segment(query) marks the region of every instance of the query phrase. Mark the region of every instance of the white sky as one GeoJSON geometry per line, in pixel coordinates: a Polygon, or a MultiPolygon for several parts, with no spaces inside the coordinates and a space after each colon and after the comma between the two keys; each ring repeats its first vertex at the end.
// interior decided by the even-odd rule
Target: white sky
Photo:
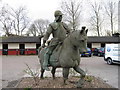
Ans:
{"type": "MultiPolygon", "coordinates": [[[[34,20],[40,18],[47,19],[51,21],[55,20],[54,19],[54,15],[53,15],[55,10],[60,9],[60,5],[61,1],[65,1],[63,0],[1,0],[3,5],[6,4],[8,4],[10,7],[17,8],[20,6],[25,6],[27,8],[28,12],[28,16],[34,20]]],[[[88,6],[86,4],[88,4],[86,2],[88,1],[93,2],[94,1],[101,2],[102,0],[82,0],[85,2],[82,4],[85,4],[83,7],[85,9],[84,7],[88,6]]],[[[107,0],[103,0],[104,2],[109,1],[107,0]]],[[[117,0],[112,0],[115,1],[119,1],[117,0]]],[[[86,7],[88,8],[90,7],[86,7]]]]}
{"type": "MultiPolygon", "coordinates": [[[[51,21],[51,22],[54,21],[54,11],[60,9],[60,7],[61,1],[65,1],[64,0],[0,0],[0,6],[1,5],[8,4],[9,6],[14,8],[15,9],[19,7],[20,6],[25,6],[28,11],[28,17],[32,20],[43,18],[41,19],[47,19],[51,21]],[[2,1],[2,4],[1,2],[2,1]]],[[[84,4],[83,2],[83,14],[82,21],[82,25],[84,25],[89,26],[87,25],[88,19],[86,19],[90,16],[90,12],[89,8],[90,9],[87,2],[89,1],[90,2],[96,1],[99,2],[103,2],[101,1],[106,2],[109,0],[83,0],[84,4]]],[[[113,1],[117,2],[120,0],[110,0],[113,1]]]]}
{"type": "Polygon", "coordinates": [[[54,20],[54,15],[53,14],[55,10],[57,10],[60,5],[59,6],[59,2],[62,0],[2,0],[3,5],[5,3],[6,3],[10,6],[14,8],[18,8],[20,6],[25,6],[27,8],[28,12],[28,16],[34,20],[40,18],[47,19],[51,21],[52,20],[54,20]]]}

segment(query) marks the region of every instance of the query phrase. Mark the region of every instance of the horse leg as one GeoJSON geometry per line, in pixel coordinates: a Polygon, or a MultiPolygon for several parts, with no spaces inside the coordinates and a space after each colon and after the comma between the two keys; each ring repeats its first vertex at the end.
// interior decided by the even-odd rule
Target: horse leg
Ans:
{"type": "Polygon", "coordinates": [[[57,68],[53,67],[51,72],[52,74],[53,79],[55,79],[55,73],[56,69],[57,68]]]}
{"type": "Polygon", "coordinates": [[[63,75],[64,85],[66,85],[66,81],[68,78],[69,72],[69,68],[63,68],[63,75]]]}
{"type": "Polygon", "coordinates": [[[40,78],[43,79],[43,75],[45,70],[41,67],[41,74],[40,78]]]}
{"type": "Polygon", "coordinates": [[[81,74],[81,77],[79,81],[78,82],[77,86],[78,88],[82,88],[83,82],[84,84],[84,79],[86,74],[81,68],[77,66],[77,67],[72,68],[77,72],[81,74]]]}

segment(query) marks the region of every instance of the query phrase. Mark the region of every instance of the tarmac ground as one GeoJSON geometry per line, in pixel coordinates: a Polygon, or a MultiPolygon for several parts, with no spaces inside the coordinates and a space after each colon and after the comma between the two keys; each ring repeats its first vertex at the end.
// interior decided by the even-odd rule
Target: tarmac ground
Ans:
{"type": "MultiPolygon", "coordinates": [[[[27,76],[25,72],[23,71],[25,70],[29,67],[26,66],[29,65],[29,66],[32,70],[36,70],[40,69],[40,66],[38,56],[34,55],[30,56],[0,56],[1,57],[3,58],[1,59],[0,59],[2,63],[2,68],[0,68],[0,70],[2,73],[0,78],[2,83],[2,88],[6,87],[10,81],[17,80],[23,77],[27,76]]],[[[109,65],[105,62],[103,57],[91,56],[93,57],[82,57],[81,59],[80,68],[82,68],[87,74],[92,75],[98,77],[99,77],[105,81],[109,84],[116,88],[118,88],[118,69],[119,65],[118,64],[110,65],[109,65]]],[[[56,76],[61,76],[62,78],[62,70],[60,67],[56,72],[56,76]]],[[[45,74],[45,76],[51,77],[52,76],[50,71],[46,71],[45,74]]]]}

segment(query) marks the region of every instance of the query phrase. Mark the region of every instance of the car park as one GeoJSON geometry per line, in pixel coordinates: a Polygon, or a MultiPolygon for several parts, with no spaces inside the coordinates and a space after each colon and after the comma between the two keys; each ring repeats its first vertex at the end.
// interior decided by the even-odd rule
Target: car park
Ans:
{"type": "Polygon", "coordinates": [[[81,54],[81,56],[84,56],[91,57],[91,55],[92,53],[90,48],[87,48],[87,52],[81,54]]]}
{"type": "Polygon", "coordinates": [[[94,56],[98,56],[98,52],[99,48],[94,48],[93,52],[92,50],[92,55],[94,56]]]}
{"type": "Polygon", "coordinates": [[[105,48],[101,47],[98,51],[98,56],[104,56],[105,52],[105,48]]]}
{"type": "Polygon", "coordinates": [[[96,56],[104,56],[105,52],[105,51],[104,47],[100,47],[102,48],[95,48],[92,52],[93,55],[96,56]]]}

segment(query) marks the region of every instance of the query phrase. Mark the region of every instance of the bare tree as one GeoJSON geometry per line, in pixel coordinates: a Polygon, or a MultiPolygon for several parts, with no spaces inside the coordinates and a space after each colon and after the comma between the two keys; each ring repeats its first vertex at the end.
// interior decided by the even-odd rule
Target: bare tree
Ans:
{"type": "Polygon", "coordinates": [[[0,21],[2,25],[3,32],[5,33],[5,36],[9,36],[12,32],[12,23],[13,25],[11,18],[8,13],[7,8],[7,6],[3,6],[0,10],[0,21]]]}
{"type": "Polygon", "coordinates": [[[27,35],[28,33],[34,35],[32,36],[37,36],[37,32],[35,31],[37,31],[35,25],[33,24],[32,23],[29,29],[29,33],[28,31],[27,35]]]}
{"type": "Polygon", "coordinates": [[[95,2],[93,5],[91,2],[91,5],[93,13],[92,12],[91,16],[92,14],[90,22],[92,27],[94,27],[97,32],[98,36],[100,36],[100,31],[101,25],[103,21],[101,17],[101,9],[102,9],[101,5],[95,2]]]}
{"type": "Polygon", "coordinates": [[[107,3],[108,4],[104,6],[105,8],[106,13],[109,18],[111,29],[111,36],[114,32],[114,24],[116,16],[115,17],[116,9],[116,3],[112,1],[110,1],[107,3]]]}
{"type": "Polygon", "coordinates": [[[105,32],[105,36],[111,36],[111,34],[110,30],[105,30],[106,34],[105,32]]]}
{"type": "Polygon", "coordinates": [[[20,7],[17,9],[16,10],[12,8],[7,5],[3,6],[5,7],[2,7],[0,11],[1,11],[0,14],[0,21],[2,24],[3,30],[8,37],[10,34],[16,33],[16,35],[22,35],[23,31],[27,28],[28,23],[28,19],[27,15],[26,10],[24,7],[20,7]]]}
{"type": "Polygon", "coordinates": [[[37,33],[40,35],[44,35],[49,24],[49,21],[47,20],[39,19],[34,21],[35,26],[37,29],[37,33]]]}
{"type": "Polygon", "coordinates": [[[120,34],[120,0],[118,3],[118,31],[120,34]]]}
{"type": "Polygon", "coordinates": [[[36,35],[37,36],[38,35],[43,36],[45,33],[49,24],[49,21],[48,20],[38,19],[34,21],[33,24],[32,23],[29,29],[29,33],[35,36],[36,35]]]}
{"type": "Polygon", "coordinates": [[[64,14],[65,14],[64,18],[65,16],[64,20],[69,23],[69,24],[73,30],[73,31],[76,30],[77,30],[80,25],[80,17],[82,9],[82,2],[78,0],[79,1],[71,0],[65,0],[67,1],[63,1],[61,5],[61,8],[64,14]]]}
{"type": "Polygon", "coordinates": [[[27,28],[27,26],[29,23],[26,11],[27,10],[23,7],[19,7],[19,8],[15,10],[16,9],[11,8],[11,10],[9,10],[9,14],[11,15],[13,22],[13,27],[16,33],[16,35],[22,35],[23,31],[27,28]]]}

